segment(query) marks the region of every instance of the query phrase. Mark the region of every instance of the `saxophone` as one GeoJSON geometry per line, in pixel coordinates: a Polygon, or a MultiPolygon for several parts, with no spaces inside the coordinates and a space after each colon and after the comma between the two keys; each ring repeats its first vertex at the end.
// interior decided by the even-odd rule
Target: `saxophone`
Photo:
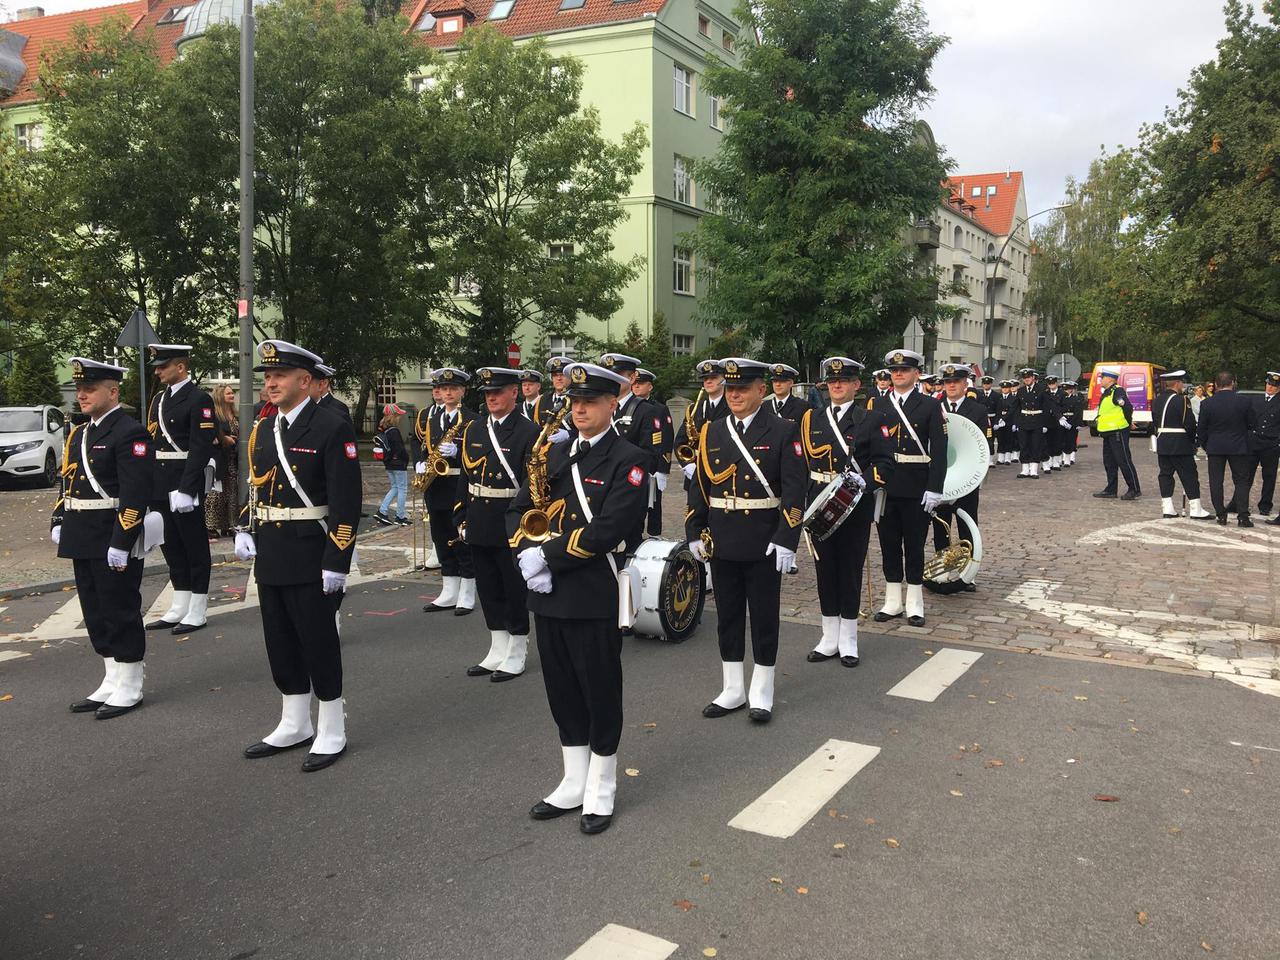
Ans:
{"type": "Polygon", "coordinates": [[[695,400],[686,408],[685,417],[686,443],[679,445],[675,451],[676,458],[683,465],[695,462],[698,456],[697,441],[697,435],[694,412],[705,396],[705,390],[700,390],[695,400]]]}
{"type": "Polygon", "coordinates": [[[551,524],[552,516],[548,509],[550,498],[550,488],[547,470],[549,452],[552,445],[549,438],[559,430],[572,405],[569,399],[556,414],[547,421],[536,440],[527,467],[528,484],[533,507],[523,514],[519,522],[518,535],[535,543],[542,543],[551,538],[551,524]]]}
{"type": "Polygon", "coordinates": [[[438,453],[439,447],[454,440],[463,423],[460,412],[457,421],[446,432],[435,446],[430,449],[426,462],[427,468],[424,474],[415,474],[414,485],[416,489],[427,490],[437,478],[447,475],[450,467],[446,458],[438,453]]]}

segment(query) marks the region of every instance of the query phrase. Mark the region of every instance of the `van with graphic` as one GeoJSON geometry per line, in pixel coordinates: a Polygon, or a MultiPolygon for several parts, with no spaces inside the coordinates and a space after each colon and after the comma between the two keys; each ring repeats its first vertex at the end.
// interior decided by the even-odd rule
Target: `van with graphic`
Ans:
{"type": "Polygon", "coordinates": [[[1098,362],[1091,371],[1087,391],[1087,405],[1084,415],[1084,422],[1089,425],[1091,434],[1097,436],[1096,423],[1101,395],[1098,374],[1101,369],[1113,370],[1119,374],[1118,384],[1125,390],[1134,409],[1132,429],[1135,434],[1147,434],[1151,431],[1153,401],[1159,390],[1158,376],[1167,369],[1163,366],[1144,362],[1128,361],[1098,362]]]}

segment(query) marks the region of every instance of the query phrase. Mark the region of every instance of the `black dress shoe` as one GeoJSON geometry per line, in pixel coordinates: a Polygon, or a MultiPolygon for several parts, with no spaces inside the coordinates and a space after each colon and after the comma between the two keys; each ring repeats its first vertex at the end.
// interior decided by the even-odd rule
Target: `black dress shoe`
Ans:
{"type": "Polygon", "coordinates": [[[907,624],[914,627],[920,627],[924,626],[926,622],[924,616],[914,616],[914,615],[907,618],[907,624]]]}
{"type": "Polygon", "coordinates": [[[702,715],[706,718],[720,718],[743,709],[747,705],[744,703],[734,707],[728,708],[718,705],[713,701],[703,708],[702,715]]]}
{"type": "Polygon", "coordinates": [[[474,608],[458,607],[454,607],[454,616],[460,617],[468,615],[472,613],[474,608]]]}
{"type": "Polygon", "coordinates": [[[582,814],[580,818],[580,830],[585,834],[592,835],[601,833],[608,829],[612,821],[612,815],[582,814]]]}
{"type": "Polygon", "coordinates": [[[432,603],[423,606],[423,612],[428,613],[451,611],[455,609],[453,606],[439,606],[432,603]]]}
{"type": "Polygon", "coordinates": [[[581,808],[580,804],[572,808],[561,808],[549,803],[544,800],[535,804],[529,811],[531,818],[542,821],[555,819],[570,813],[581,808]]]}
{"type": "Polygon", "coordinates": [[[87,698],[75,702],[70,705],[70,711],[73,713],[85,713],[94,712],[105,705],[105,701],[96,701],[87,698]]]}
{"type": "Polygon", "coordinates": [[[763,708],[751,708],[748,712],[749,719],[754,722],[762,724],[770,723],[771,717],[771,711],[763,708]]]}
{"type": "Polygon", "coordinates": [[[467,668],[466,675],[470,677],[477,677],[491,675],[493,671],[478,665],[474,665],[467,668]]]}
{"type": "Polygon", "coordinates": [[[810,650],[806,657],[806,660],[811,663],[825,662],[826,661],[835,658],[835,654],[828,655],[815,650],[810,650]]]}
{"type": "Polygon", "coordinates": [[[873,619],[876,622],[884,622],[901,617],[903,615],[902,612],[890,614],[883,611],[879,611],[874,614],[873,619]]]}
{"type": "Polygon", "coordinates": [[[306,773],[319,771],[332,765],[344,754],[346,749],[345,744],[342,749],[335,753],[323,754],[309,753],[301,765],[301,770],[306,773]]]}
{"type": "Polygon", "coordinates": [[[1220,515],[1216,518],[1218,525],[1227,525],[1227,515],[1220,515]]]}
{"type": "Polygon", "coordinates": [[[860,662],[860,658],[857,656],[841,656],[840,661],[842,666],[850,668],[856,668],[860,662]]]}
{"type": "Polygon", "coordinates": [[[145,630],[151,631],[152,630],[168,629],[170,630],[179,624],[161,619],[150,622],[145,625],[145,630]]]}
{"type": "Polygon", "coordinates": [[[512,680],[522,675],[522,673],[512,673],[500,670],[495,670],[490,677],[490,682],[503,682],[512,680]]]}
{"type": "Polygon", "coordinates": [[[1139,491],[1129,490],[1118,498],[1124,501],[1132,501],[1138,499],[1140,495],[1139,491]]]}
{"type": "Polygon", "coordinates": [[[279,753],[286,752],[311,743],[313,738],[308,737],[295,744],[280,747],[269,744],[264,741],[260,741],[251,745],[244,750],[244,756],[249,759],[258,759],[273,756],[279,753]]]}
{"type": "Polygon", "coordinates": [[[1251,519],[1247,516],[1238,517],[1238,526],[1244,528],[1254,527],[1254,525],[1251,519]]]}
{"type": "Polygon", "coordinates": [[[1266,521],[1264,525],[1276,526],[1280,526],[1280,515],[1277,515],[1276,517],[1266,521]]]}
{"type": "Polygon", "coordinates": [[[1117,498],[1117,493],[1113,491],[1108,491],[1104,490],[1093,494],[1093,498],[1117,498]]]}
{"type": "Polygon", "coordinates": [[[178,636],[195,632],[204,628],[208,622],[200,624],[188,624],[180,623],[171,630],[172,635],[178,636]]]}
{"type": "Polygon", "coordinates": [[[129,713],[142,705],[143,701],[139,700],[137,703],[127,706],[115,706],[105,703],[95,711],[95,718],[99,720],[105,720],[114,718],[129,713]]]}

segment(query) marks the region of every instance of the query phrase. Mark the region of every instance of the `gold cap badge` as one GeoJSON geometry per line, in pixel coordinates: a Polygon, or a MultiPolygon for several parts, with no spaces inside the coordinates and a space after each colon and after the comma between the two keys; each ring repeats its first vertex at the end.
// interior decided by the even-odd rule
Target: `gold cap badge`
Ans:
{"type": "Polygon", "coordinates": [[[79,378],[83,377],[84,370],[83,365],[79,360],[75,360],[72,365],[74,377],[79,378]]]}
{"type": "Polygon", "coordinates": [[[731,374],[737,374],[739,369],[738,365],[735,361],[731,360],[725,364],[725,372],[731,374]]]}
{"type": "Polygon", "coordinates": [[[587,382],[588,375],[585,367],[577,366],[572,369],[571,376],[571,381],[576,384],[582,384],[587,382]]]}
{"type": "Polygon", "coordinates": [[[905,358],[901,352],[897,352],[891,357],[891,362],[895,364],[900,364],[904,362],[905,358]]]}

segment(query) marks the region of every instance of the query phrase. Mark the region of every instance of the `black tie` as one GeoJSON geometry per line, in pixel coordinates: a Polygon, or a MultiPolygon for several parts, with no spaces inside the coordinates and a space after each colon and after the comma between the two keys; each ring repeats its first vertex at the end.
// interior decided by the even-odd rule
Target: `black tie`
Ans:
{"type": "Polygon", "coordinates": [[[740,437],[745,437],[745,427],[742,421],[735,419],[735,428],[740,437]]]}
{"type": "Polygon", "coordinates": [[[959,405],[955,402],[951,402],[951,412],[956,414],[959,405]]]}

